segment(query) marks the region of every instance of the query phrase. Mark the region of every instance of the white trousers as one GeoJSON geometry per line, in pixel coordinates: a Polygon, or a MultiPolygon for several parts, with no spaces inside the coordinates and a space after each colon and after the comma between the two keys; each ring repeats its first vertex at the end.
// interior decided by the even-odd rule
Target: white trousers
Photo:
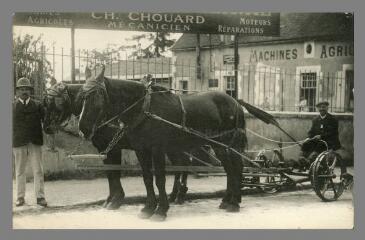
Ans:
{"type": "Polygon", "coordinates": [[[45,198],[44,189],[44,177],[42,161],[42,157],[41,146],[30,143],[24,146],[13,148],[13,152],[15,160],[16,180],[17,194],[17,198],[25,198],[26,182],[26,167],[29,161],[32,168],[34,179],[34,186],[35,196],[38,198],[45,198]]]}

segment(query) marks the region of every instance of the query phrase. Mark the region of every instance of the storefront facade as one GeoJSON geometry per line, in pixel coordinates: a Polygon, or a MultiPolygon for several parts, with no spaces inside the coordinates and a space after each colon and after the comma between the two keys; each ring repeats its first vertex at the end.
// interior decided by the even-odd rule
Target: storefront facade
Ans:
{"type": "MultiPolygon", "coordinates": [[[[288,37],[282,36],[278,39],[257,38],[253,39],[241,37],[238,50],[239,57],[238,78],[238,98],[268,110],[283,111],[303,111],[310,112],[315,110],[315,103],[325,100],[330,103],[330,111],[335,112],[352,112],[354,99],[353,95],[354,81],[354,47],[353,36],[341,33],[337,35],[313,36],[292,36],[288,37]]],[[[184,34],[175,45],[173,49],[177,68],[175,72],[174,82],[171,84],[176,88],[183,88],[189,90],[207,91],[212,90],[224,91],[234,97],[234,59],[233,36],[216,36],[210,35],[199,36],[202,40],[200,50],[201,78],[197,77],[196,70],[197,54],[195,37],[184,34]]],[[[301,27],[292,25],[291,28],[301,27]]]]}

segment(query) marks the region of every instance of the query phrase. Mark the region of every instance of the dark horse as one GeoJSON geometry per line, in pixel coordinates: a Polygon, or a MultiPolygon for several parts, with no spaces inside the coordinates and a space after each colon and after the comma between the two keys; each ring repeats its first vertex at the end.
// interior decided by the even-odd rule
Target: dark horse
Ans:
{"type": "MultiPolygon", "coordinates": [[[[54,134],[62,124],[66,123],[70,118],[72,114],[78,116],[81,112],[82,105],[79,100],[79,96],[82,84],[71,84],[57,83],[57,84],[48,89],[47,90],[47,96],[43,99],[43,104],[45,108],[45,112],[44,129],[47,134],[54,134]]],[[[103,206],[109,209],[118,209],[122,204],[125,194],[120,181],[121,171],[106,171],[106,173],[109,185],[109,194],[103,206]]],[[[103,151],[114,136],[116,129],[110,125],[108,125],[96,132],[92,139],[93,146],[97,148],[99,152],[103,151]]],[[[130,145],[126,139],[121,139],[112,150],[107,153],[107,157],[104,161],[105,164],[121,164],[121,153],[120,149],[130,149],[130,145]]]]}
{"type": "MultiPolygon", "coordinates": [[[[45,112],[44,130],[48,134],[53,134],[56,132],[60,125],[68,121],[73,113],[73,115],[77,116],[81,113],[82,103],[82,92],[81,90],[82,84],[66,84],[61,82],[53,86],[47,90],[47,95],[44,100],[45,112]]],[[[120,180],[121,175],[120,171],[106,171],[109,185],[109,194],[103,206],[109,209],[116,209],[120,207],[123,201],[124,193],[120,180]]],[[[119,128],[115,120],[112,124],[108,124],[97,130],[91,140],[94,146],[101,152],[105,150],[119,128]]],[[[173,188],[169,198],[171,202],[175,201],[180,204],[184,202],[187,190],[187,172],[176,173],[175,176],[173,188]]],[[[107,153],[107,157],[104,161],[105,164],[121,164],[121,149],[127,149],[134,150],[126,137],[122,137],[112,149],[107,153]]],[[[173,165],[189,165],[191,163],[187,156],[170,153],[168,156],[173,165]]],[[[196,152],[201,155],[201,159],[207,160],[200,152],[196,152]]],[[[86,71],[88,76],[90,76],[90,72],[86,71]]]]}
{"type": "MultiPolygon", "coordinates": [[[[143,173],[143,178],[147,193],[147,197],[145,205],[141,212],[140,216],[144,218],[151,217],[155,220],[165,220],[169,206],[165,186],[165,154],[177,154],[197,148],[207,143],[204,139],[187,133],[173,127],[163,122],[149,118],[144,112],[153,113],[173,123],[180,124],[209,135],[213,139],[228,145],[233,149],[243,153],[246,143],[244,112],[240,104],[234,99],[226,94],[219,92],[208,92],[179,96],[168,91],[154,92],[150,93],[144,85],[137,82],[125,80],[113,80],[104,78],[104,67],[102,71],[96,78],[89,78],[84,85],[84,94],[82,110],[79,122],[79,129],[82,136],[88,139],[94,135],[97,128],[118,113],[118,117],[126,126],[125,134],[132,148],[136,150],[143,173]],[[156,185],[159,192],[158,202],[154,191],[152,168],[154,168],[156,185]]],[[[232,212],[239,211],[241,199],[242,157],[227,148],[220,145],[212,145],[216,156],[220,159],[227,174],[227,186],[226,193],[219,208],[232,212]]]]}

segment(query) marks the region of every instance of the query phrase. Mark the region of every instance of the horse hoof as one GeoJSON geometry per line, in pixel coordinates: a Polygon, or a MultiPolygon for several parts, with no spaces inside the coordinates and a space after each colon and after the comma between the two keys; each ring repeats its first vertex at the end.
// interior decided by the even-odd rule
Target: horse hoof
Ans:
{"type": "Polygon", "coordinates": [[[165,220],[167,216],[166,214],[154,214],[151,218],[152,221],[159,222],[165,221],[165,220]]]}
{"type": "Polygon", "coordinates": [[[115,210],[120,208],[120,207],[123,203],[124,196],[122,194],[121,196],[117,196],[113,197],[111,201],[107,204],[106,208],[109,210],[115,210]]]}
{"type": "Polygon", "coordinates": [[[103,208],[106,208],[109,203],[107,200],[105,201],[104,202],[102,205],[103,208]]]}
{"type": "Polygon", "coordinates": [[[147,219],[151,217],[154,213],[154,210],[153,209],[149,209],[143,208],[140,212],[138,216],[139,218],[143,219],[147,219]]]}
{"type": "Polygon", "coordinates": [[[170,194],[169,199],[170,204],[171,203],[175,202],[176,198],[176,195],[174,195],[170,194]]]}
{"type": "Polygon", "coordinates": [[[183,204],[185,202],[185,198],[183,197],[179,197],[177,198],[175,203],[179,205],[183,204]]]}
{"type": "Polygon", "coordinates": [[[119,209],[122,204],[122,202],[115,202],[111,201],[113,202],[108,203],[106,207],[106,209],[110,210],[114,210],[119,209]]]}
{"type": "Polygon", "coordinates": [[[240,210],[240,206],[237,204],[228,204],[228,205],[225,210],[228,212],[239,212],[240,210]]]}
{"type": "Polygon", "coordinates": [[[152,218],[150,217],[154,214],[151,212],[140,212],[138,215],[139,218],[143,219],[147,219],[152,218]]]}
{"type": "Polygon", "coordinates": [[[229,204],[226,202],[221,202],[219,206],[219,209],[227,209],[227,208],[229,204]]]}
{"type": "Polygon", "coordinates": [[[103,209],[104,207],[105,209],[110,202],[111,198],[109,195],[102,205],[103,209]]]}

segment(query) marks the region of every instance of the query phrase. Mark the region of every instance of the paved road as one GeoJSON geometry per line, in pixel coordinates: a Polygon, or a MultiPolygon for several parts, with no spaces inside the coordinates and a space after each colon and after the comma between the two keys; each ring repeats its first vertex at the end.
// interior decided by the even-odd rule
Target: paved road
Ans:
{"type": "Polygon", "coordinates": [[[221,199],[206,199],[192,200],[182,205],[171,205],[168,217],[165,222],[152,222],[151,220],[139,219],[137,215],[143,204],[123,205],[120,209],[112,211],[106,210],[98,206],[86,206],[82,208],[65,210],[45,211],[40,210],[35,212],[21,213],[15,214],[13,218],[13,227],[17,229],[21,228],[38,229],[50,228],[55,229],[133,229],[143,228],[147,229],[156,228],[162,229],[189,228],[203,228],[212,229],[223,228],[246,229],[258,229],[271,228],[278,229],[293,228],[297,229],[318,228],[353,228],[354,211],[351,191],[345,192],[339,201],[327,203],[320,201],[311,189],[289,192],[283,192],[272,195],[257,194],[242,197],[243,201],[240,213],[228,213],[217,208],[221,199]]]}

